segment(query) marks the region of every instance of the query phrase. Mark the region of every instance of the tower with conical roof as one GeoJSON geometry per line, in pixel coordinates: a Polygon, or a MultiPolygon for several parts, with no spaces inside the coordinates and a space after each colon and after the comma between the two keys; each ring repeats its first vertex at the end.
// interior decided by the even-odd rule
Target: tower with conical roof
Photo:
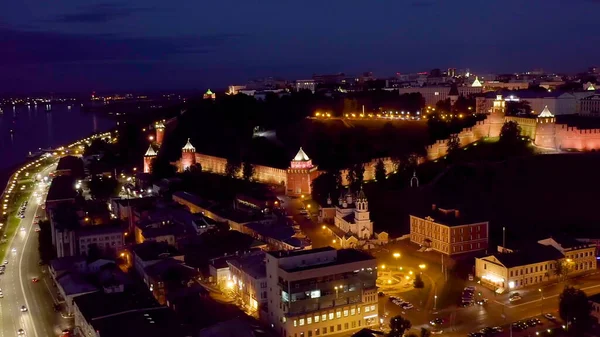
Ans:
{"type": "Polygon", "coordinates": [[[287,171],[287,179],[286,194],[292,196],[310,195],[312,188],[312,180],[318,176],[317,166],[313,165],[312,161],[303,150],[301,147],[291,162],[290,166],[287,171]]]}
{"type": "Polygon", "coordinates": [[[187,141],[187,142],[182,149],[181,166],[182,170],[188,170],[191,166],[195,164],[196,160],[195,155],[196,157],[196,151],[195,147],[191,144],[189,137],[187,141]]]}
{"type": "Polygon", "coordinates": [[[448,94],[448,96],[450,99],[451,106],[454,106],[459,96],[459,92],[457,87],[456,84],[453,83],[448,94]]]}
{"type": "Polygon", "coordinates": [[[485,123],[489,125],[488,137],[499,137],[503,125],[505,121],[505,100],[501,95],[497,95],[495,100],[493,102],[493,106],[489,116],[486,119],[485,123]]]}
{"type": "Polygon", "coordinates": [[[154,128],[155,128],[156,136],[155,134],[156,144],[159,146],[161,146],[163,142],[165,129],[165,126],[162,120],[160,120],[156,122],[154,128]]]}
{"type": "Polygon", "coordinates": [[[474,81],[471,86],[472,87],[478,87],[478,88],[482,87],[482,83],[479,80],[477,76],[476,77],[474,81]]]}
{"type": "Polygon", "coordinates": [[[215,100],[216,99],[216,95],[217,94],[213,93],[209,88],[203,96],[204,100],[205,99],[215,100]]]}
{"type": "Polygon", "coordinates": [[[151,143],[149,147],[144,156],[144,173],[150,173],[151,171],[151,167],[153,159],[155,159],[157,155],[157,153],[153,147],[151,143]]]}
{"type": "Polygon", "coordinates": [[[537,146],[549,148],[556,148],[556,130],[555,117],[550,111],[546,105],[545,107],[536,119],[536,128],[534,142],[537,146]]]}

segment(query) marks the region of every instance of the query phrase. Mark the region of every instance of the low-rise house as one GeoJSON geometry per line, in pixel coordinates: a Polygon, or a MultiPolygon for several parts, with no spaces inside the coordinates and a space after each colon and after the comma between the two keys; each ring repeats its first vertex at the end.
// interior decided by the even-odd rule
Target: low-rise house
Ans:
{"type": "Polygon", "coordinates": [[[170,293],[179,289],[188,287],[198,281],[200,275],[197,270],[186,265],[181,261],[170,258],[162,260],[143,269],[144,273],[142,277],[144,282],[160,305],[167,305],[167,299],[170,293]]]}

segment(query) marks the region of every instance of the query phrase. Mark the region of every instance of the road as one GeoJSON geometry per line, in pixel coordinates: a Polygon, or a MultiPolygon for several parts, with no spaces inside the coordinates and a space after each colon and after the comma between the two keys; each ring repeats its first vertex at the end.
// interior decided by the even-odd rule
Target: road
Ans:
{"type": "MultiPolygon", "coordinates": [[[[35,216],[43,213],[33,194],[29,199],[24,219],[20,222],[21,229],[16,232],[14,237],[10,239],[9,244],[11,251],[7,252],[7,258],[8,264],[4,275],[0,275],[0,286],[5,297],[0,299],[0,337],[17,336],[17,329],[24,329],[27,337],[37,337],[58,336],[63,329],[68,327],[71,322],[67,319],[63,319],[54,309],[55,299],[55,291],[50,278],[43,268],[38,265],[39,258],[37,233],[34,224],[35,216]],[[28,312],[21,312],[20,308],[25,305],[28,312]],[[36,283],[31,282],[34,277],[40,280],[36,283]],[[12,251],[13,247],[16,251],[12,251]]],[[[46,175],[53,170],[55,166],[49,166],[41,174],[46,175]]]]}

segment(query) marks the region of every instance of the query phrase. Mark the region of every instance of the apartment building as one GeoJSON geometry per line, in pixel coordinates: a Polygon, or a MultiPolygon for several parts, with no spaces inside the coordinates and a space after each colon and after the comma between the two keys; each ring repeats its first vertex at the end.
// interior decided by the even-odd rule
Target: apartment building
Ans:
{"type": "Polygon", "coordinates": [[[416,243],[427,249],[431,249],[446,255],[454,255],[483,250],[488,249],[489,223],[486,221],[479,221],[475,220],[455,209],[447,209],[439,208],[433,203],[431,210],[420,215],[410,215],[410,241],[416,243]]]}
{"type": "Polygon", "coordinates": [[[265,257],[265,252],[259,251],[226,261],[229,266],[231,280],[227,284],[228,288],[232,289],[235,293],[242,301],[246,305],[253,310],[258,310],[259,307],[267,303],[267,283],[265,257]]]}
{"type": "Polygon", "coordinates": [[[378,324],[378,303],[376,281],[377,275],[375,258],[366,253],[352,249],[335,250],[332,246],[317,249],[298,251],[269,251],[266,256],[268,296],[268,320],[277,332],[284,337],[304,337],[323,336],[349,332],[378,324]]]}

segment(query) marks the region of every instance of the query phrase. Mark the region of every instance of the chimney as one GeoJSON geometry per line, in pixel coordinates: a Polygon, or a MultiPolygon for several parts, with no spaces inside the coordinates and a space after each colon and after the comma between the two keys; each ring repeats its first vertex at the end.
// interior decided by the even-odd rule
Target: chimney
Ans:
{"type": "Polygon", "coordinates": [[[459,218],[460,214],[459,210],[454,210],[454,214],[456,218],[459,218]]]}
{"type": "Polygon", "coordinates": [[[436,204],[432,204],[432,210],[435,211],[436,209],[436,204]]]}

